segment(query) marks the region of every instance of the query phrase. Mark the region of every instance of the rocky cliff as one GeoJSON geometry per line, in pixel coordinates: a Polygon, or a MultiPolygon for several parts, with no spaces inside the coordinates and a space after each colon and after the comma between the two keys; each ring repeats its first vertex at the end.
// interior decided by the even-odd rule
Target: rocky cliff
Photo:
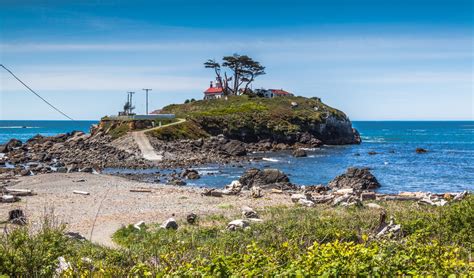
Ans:
{"type": "Polygon", "coordinates": [[[344,113],[326,105],[317,98],[293,97],[282,97],[270,99],[264,98],[250,98],[246,96],[235,96],[225,99],[196,101],[191,103],[167,106],[163,109],[163,113],[174,113],[178,117],[188,119],[188,125],[192,125],[193,129],[176,126],[170,129],[163,129],[152,134],[153,136],[163,140],[174,139],[173,134],[179,135],[175,139],[195,139],[198,132],[201,137],[206,134],[215,136],[221,134],[228,138],[248,143],[267,142],[290,144],[300,143],[309,146],[317,146],[323,144],[337,145],[342,144],[356,144],[361,142],[358,132],[352,128],[352,123],[344,113]],[[192,130],[187,135],[186,130],[192,130]]]}

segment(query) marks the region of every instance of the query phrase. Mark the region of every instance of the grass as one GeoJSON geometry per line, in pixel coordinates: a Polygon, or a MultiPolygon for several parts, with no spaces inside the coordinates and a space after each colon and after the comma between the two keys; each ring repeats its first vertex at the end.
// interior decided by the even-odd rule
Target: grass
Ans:
{"type": "Polygon", "coordinates": [[[165,137],[159,132],[154,135],[161,139],[168,140],[185,138],[189,139],[205,137],[211,135],[223,134],[230,138],[238,139],[244,141],[257,141],[261,139],[277,138],[284,139],[299,132],[311,131],[309,133],[317,133],[319,124],[324,123],[327,116],[331,115],[338,119],[347,119],[346,115],[340,111],[326,105],[316,98],[294,97],[282,97],[270,99],[265,98],[242,96],[231,96],[226,99],[202,100],[184,104],[170,105],[162,109],[166,113],[172,113],[181,118],[190,119],[195,128],[184,127],[180,129],[176,127],[168,130],[165,137]],[[296,102],[298,106],[292,107],[291,102],[296,102]]]}
{"type": "Polygon", "coordinates": [[[451,274],[468,276],[473,274],[474,266],[469,260],[474,240],[474,198],[470,196],[463,201],[444,207],[421,206],[411,202],[387,202],[379,203],[386,208],[388,217],[394,217],[396,223],[401,224],[403,233],[400,238],[373,240],[374,229],[378,226],[379,210],[364,208],[336,208],[321,206],[314,208],[292,207],[279,207],[267,208],[259,212],[265,222],[252,224],[251,229],[233,232],[224,231],[227,223],[241,215],[230,218],[219,215],[200,217],[197,225],[190,225],[181,220],[179,230],[164,230],[155,225],[148,225],[139,231],[132,226],[124,227],[115,233],[114,240],[123,247],[112,250],[86,242],[82,243],[64,237],[60,228],[49,227],[34,235],[25,228],[15,229],[2,237],[0,244],[0,273],[15,276],[49,276],[55,268],[57,257],[64,256],[71,264],[71,270],[66,274],[112,276],[293,276],[303,277],[324,276],[383,276],[420,275],[447,276],[451,274]],[[91,258],[92,263],[85,263],[83,257],[91,258]]]}

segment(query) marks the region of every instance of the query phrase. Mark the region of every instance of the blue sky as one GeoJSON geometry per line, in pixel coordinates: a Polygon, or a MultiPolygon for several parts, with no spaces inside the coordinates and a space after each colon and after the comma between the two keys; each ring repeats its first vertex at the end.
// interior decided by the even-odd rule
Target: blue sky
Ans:
{"type": "MultiPolygon", "coordinates": [[[[304,96],[320,96],[326,103],[344,111],[352,120],[470,120],[474,119],[473,80],[473,1],[453,0],[392,0],[378,1],[374,0],[252,1],[22,1],[0,0],[0,60],[39,93],[76,119],[97,119],[104,115],[116,113],[122,106],[128,91],[135,91],[137,112],[144,112],[145,106],[143,88],[153,88],[150,97],[150,107],[157,108],[170,103],[180,103],[189,98],[201,98],[213,75],[201,65],[207,59],[235,53],[250,55],[267,67],[267,74],[256,80],[253,87],[282,88],[304,96]]],[[[63,119],[4,72],[0,72],[0,119],[63,119]]]]}

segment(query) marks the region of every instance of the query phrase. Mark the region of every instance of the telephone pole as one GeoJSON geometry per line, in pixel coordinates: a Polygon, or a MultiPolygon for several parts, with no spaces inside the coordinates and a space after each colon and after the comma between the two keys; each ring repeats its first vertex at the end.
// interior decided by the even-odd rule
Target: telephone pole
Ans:
{"type": "Polygon", "coordinates": [[[146,115],[148,115],[148,92],[152,90],[153,89],[149,89],[146,88],[141,90],[147,91],[146,92],[146,115]]]}
{"type": "Polygon", "coordinates": [[[133,104],[132,102],[133,94],[135,94],[135,92],[128,92],[129,96],[129,104],[130,102],[129,114],[131,114],[133,109],[133,104]]]}

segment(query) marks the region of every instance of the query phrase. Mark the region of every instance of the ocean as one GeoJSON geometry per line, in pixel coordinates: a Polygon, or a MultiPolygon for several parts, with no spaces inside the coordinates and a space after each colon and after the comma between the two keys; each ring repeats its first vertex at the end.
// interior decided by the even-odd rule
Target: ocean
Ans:
{"type": "MultiPolygon", "coordinates": [[[[189,182],[187,185],[215,187],[221,187],[238,178],[247,167],[262,168],[266,167],[277,168],[288,174],[293,183],[300,185],[326,184],[337,175],[341,174],[349,167],[369,167],[382,185],[378,192],[387,193],[397,193],[401,191],[456,192],[466,190],[474,190],[474,121],[448,121],[444,122],[410,121],[356,121],[352,124],[361,132],[363,143],[359,145],[335,146],[328,146],[308,151],[308,157],[300,158],[293,158],[290,152],[255,154],[255,156],[266,157],[265,161],[254,162],[244,167],[212,165],[207,165],[196,168],[202,175],[201,179],[189,182]],[[428,150],[426,154],[416,154],[416,147],[428,150]],[[371,156],[369,152],[377,152],[371,156]]],[[[89,131],[90,125],[97,122],[87,121],[0,121],[0,145],[13,137],[24,141],[37,134],[49,136],[75,130],[89,131]]],[[[107,172],[134,172],[138,170],[108,169],[107,172]]],[[[145,172],[160,171],[157,169],[149,169],[145,172]]]]}

